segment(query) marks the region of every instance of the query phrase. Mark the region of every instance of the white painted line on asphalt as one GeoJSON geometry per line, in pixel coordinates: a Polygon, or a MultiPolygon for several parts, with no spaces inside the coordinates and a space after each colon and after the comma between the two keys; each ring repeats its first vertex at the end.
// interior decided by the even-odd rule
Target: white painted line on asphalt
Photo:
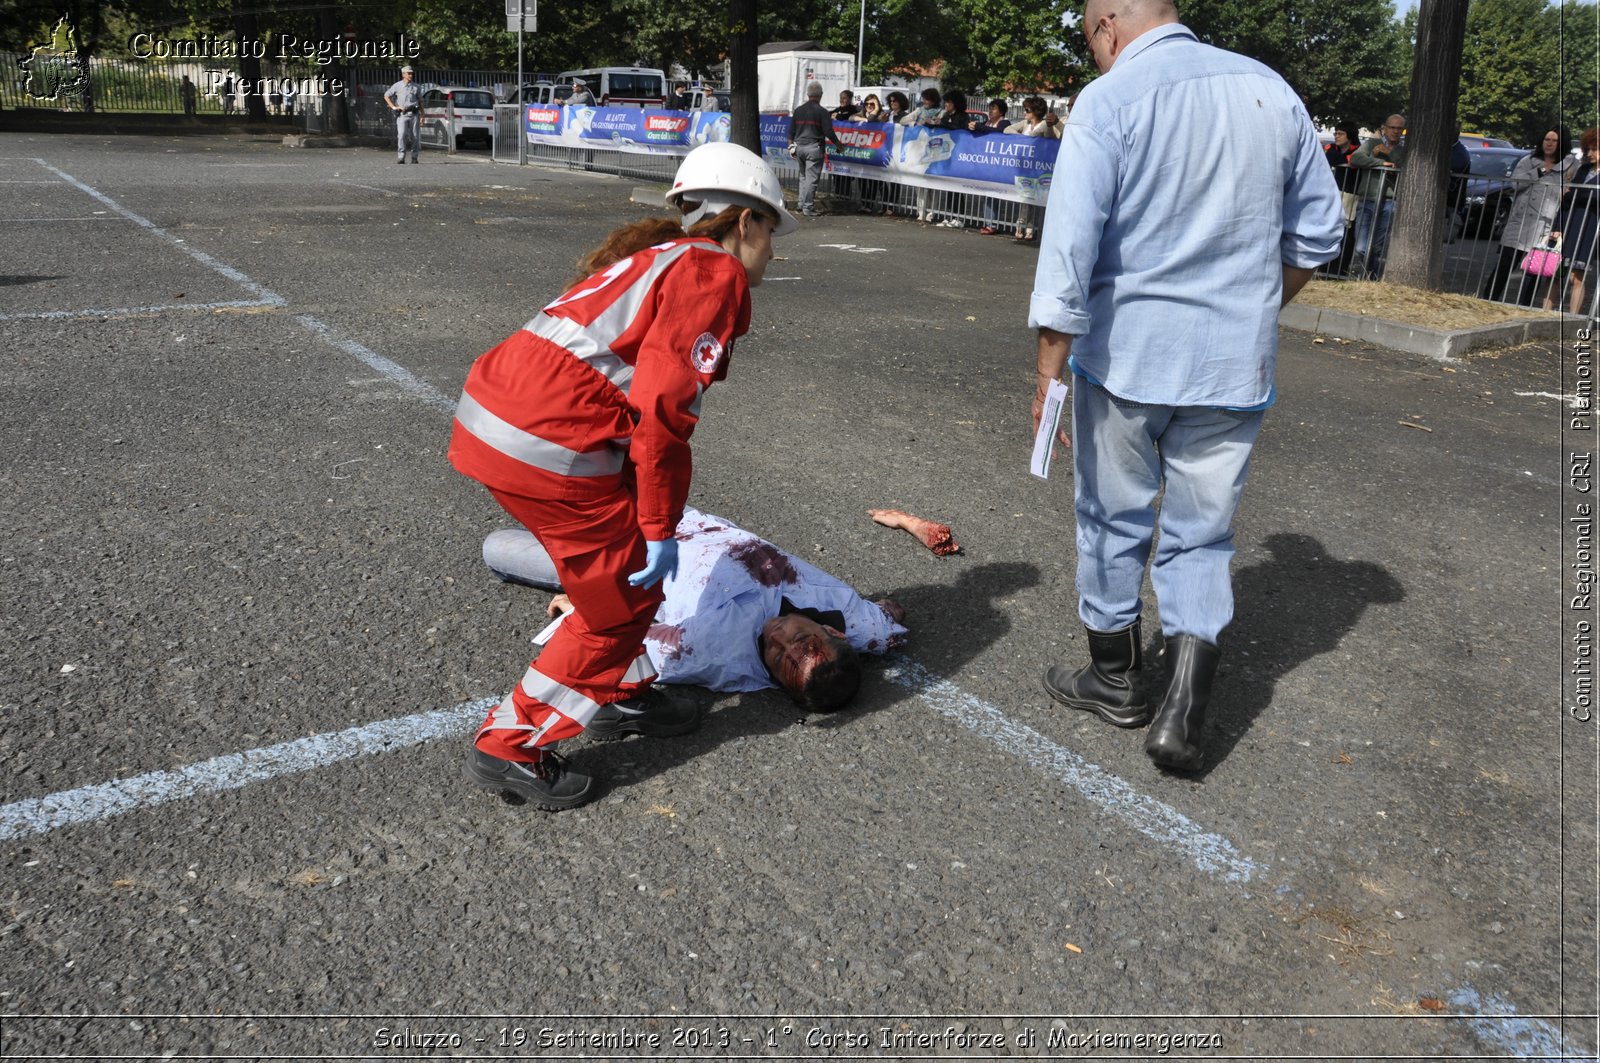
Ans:
{"type": "Polygon", "coordinates": [[[457,403],[446,397],[435,388],[396,363],[356,342],[337,337],[330,327],[310,315],[296,315],[295,320],[337,349],[351,355],[392,380],[405,391],[427,404],[452,414],[457,403]]]}
{"type": "Polygon", "coordinates": [[[330,178],[328,183],[333,183],[351,186],[380,193],[386,196],[392,197],[399,196],[400,193],[392,190],[348,180],[334,178],[330,178]]]}
{"type": "MultiPolygon", "coordinates": [[[[288,304],[286,299],[258,284],[239,271],[192,247],[147,219],[125,208],[110,197],[39,158],[33,158],[35,162],[129,220],[177,246],[199,262],[258,295],[260,300],[191,305],[176,304],[118,310],[51,311],[0,316],[0,320],[73,318],[177,309],[187,310],[253,307],[279,307],[288,304]]],[[[456,403],[399,365],[356,342],[339,338],[329,326],[310,315],[296,315],[295,320],[337,349],[351,355],[392,380],[402,389],[427,404],[452,413],[456,403]]]]}
{"type": "Polygon", "coordinates": [[[1550,393],[1542,391],[1517,391],[1513,394],[1519,397],[1534,397],[1559,400],[1567,403],[1570,408],[1586,407],[1586,402],[1581,402],[1579,396],[1575,395],[1550,393]]]}
{"type": "Polygon", "coordinates": [[[163,304],[138,307],[128,307],[76,310],[61,310],[0,314],[0,321],[23,320],[51,320],[90,317],[114,317],[172,311],[209,311],[225,309],[272,308],[282,305],[261,300],[237,300],[211,303],[163,304]]]}
{"type": "Polygon", "coordinates": [[[1270,870],[1267,866],[1243,856],[1230,840],[1204,829],[1174,808],[1135,790],[1130,784],[1025,725],[1010,720],[998,708],[937,677],[913,661],[904,658],[885,672],[886,677],[922,698],[928,705],[1014,756],[1058,780],[1109,815],[1118,818],[1159,843],[1176,849],[1201,870],[1235,883],[1262,882],[1270,870]]]}
{"type": "Polygon", "coordinates": [[[1501,996],[1491,995],[1486,1002],[1472,986],[1463,986],[1450,994],[1446,1001],[1458,1014],[1467,1018],[1469,1027],[1480,1040],[1499,1047],[1515,1058],[1575,1060],[1595,1061],[1594,1049],[1567,1043],[1562,1030],[1544,1019],[1520,1017],[1511,1003],[1501,996]]]}
{"type": "Polygon", "coordinates": [[[101,820],[199,795],[223,792],[281,776],[304,772],[352,758],[407,748],[435,738],[457,735],[480,722],[486,711],[502,699],[498,694],[444,709],[361,725],[340,732],[317,735],[236,754],[229,754],[170,771],[161,771],[0,805],[0,841],[7,841],[101,820]]]}
{"type": "Polygon", "coordinates": [[[197,261],[220,273],[254,294],[266,303],[275,306],[283,305],[287,300],[252,281],[242,273],[189,246],[180,238],[176,237],[147,219],[123,207],[108,196],[50,164],[41,158],[34,158],[36,163],[68,183],[99,201],[122,216],[178,247],[197,261]]]}

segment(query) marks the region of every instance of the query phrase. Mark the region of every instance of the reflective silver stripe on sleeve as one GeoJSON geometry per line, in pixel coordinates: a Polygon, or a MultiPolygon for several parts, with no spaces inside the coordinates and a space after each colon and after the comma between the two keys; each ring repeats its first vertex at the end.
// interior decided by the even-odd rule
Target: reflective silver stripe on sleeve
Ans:
{"type": "Polygon", "coordinates": [[[641,653],[634,660],[620,682],[627,683],[640,683],[655,677],[657,673],[647,653],[641,653]]]}
{"type": "Polygon", "coordinates": [[[600,707],[598,703],[576,691],[551,679],[530,666],[520,683],[521,688],[526,695],[552,708],[581,725],[586,726],[600,707]]]}
{"type": "MultiPolygon", "coordinates": [[[[635,369],[610,350],[608,345],[603,347],[594,331],[568,318],[554,317],[542,313],[525,326],[527,331],[565,349],[587,363],[626,395],[635,369]]],[[[607,341],[614,341],[617,336],[608,336],[607,341]]]]}
{"type": "Polygon", "coordinates": [[[612,448],[595,451],[578,452],[543,439],[516,427],[484,408],[464,390],[456,409],[455,418],[468,432],[493,449],[520,462],[558,475],[576,477],[595,477],[620,473],[624,463],[624,453],[612,448]]]}
{"type": "MultiPolygon", "coordinates": [[[[632,325],[657,280],[678,259],[696,249],[731,255],[722,247],[687,241],[657,253],[644,273],[634,279],[596,319],[587,326],[542,311],[524,326],[526,330],[566,349],[593,367],[626,394],[633,374],[633,368],[612,352],[612,346],[632,325]]],[[[576,297],[581,298],[604,290],[608,285],[602,284],[576,297]]],[[[550,306],[559,306],[569,298],[565,296],[550,306]]]]}

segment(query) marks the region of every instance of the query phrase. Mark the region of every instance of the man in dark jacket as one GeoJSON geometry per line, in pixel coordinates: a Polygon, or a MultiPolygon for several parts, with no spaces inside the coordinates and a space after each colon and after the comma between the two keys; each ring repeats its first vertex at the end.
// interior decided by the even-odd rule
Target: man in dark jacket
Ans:
{"type": "Polygon", "coordinates": [[[799,195],[801,212],[804,216],[813,217],[818,216],[815,206],[815,195],[825,161],[825,145],[831,143],[836,150],[842,147],[833,129],[833,121],[829,112],[819,103],[824,91],[821,83],[813,81],[807,85],[807,102],[796,108],[792,115],[789,138],[789,154],[798,161],[801,174],[799,195]]]}
{"type": "Polygon", "coordinates": [[[686,111],[691,110],[691,101],[688,90],[688,84],[680,82],[676,84],[674,94],[667,99],[665,106],[667,110],[686,111]]]}

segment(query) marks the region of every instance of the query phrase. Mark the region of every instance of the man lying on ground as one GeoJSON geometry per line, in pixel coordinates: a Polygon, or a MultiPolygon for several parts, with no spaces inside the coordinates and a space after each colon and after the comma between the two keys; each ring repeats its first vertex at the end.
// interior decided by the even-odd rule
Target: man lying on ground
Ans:
{"type": "MultiPolygon", "coordinates": [[[[807,711],[830,712],[850,702],[859,687],[861,670],[858,652],[881,654],[905,642],[904,608],[889,599],[869,602],[842,581],[723,519],[688,508],[677,528],[679,568],[664,581],[665,598],[646,637],[646,647],[661,683],[703,686],[716,691],[739,692],[783,687],[807,711]]],[[[549,557],[532,534],[520,528],[492,532],[483,545],[485,563],[498,578],[552,591],[561,590],[549,557]]],[[[552,616],[570,611],[572,605],[560,594],[550,605],[552,616]]]]}

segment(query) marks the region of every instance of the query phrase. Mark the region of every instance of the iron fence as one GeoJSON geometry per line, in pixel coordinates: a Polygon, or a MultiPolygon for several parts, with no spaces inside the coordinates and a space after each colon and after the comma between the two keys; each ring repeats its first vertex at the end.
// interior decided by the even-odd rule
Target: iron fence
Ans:
{"type": "MultiPolygon", "coordinates": [[[[1469,173],[1451,175],[1446,189],[1442,287],[1444,291],[1533,308],[1594,312],[1593,292],[1584,291],[1584,308],[1571,305],[1571,249],[1558,258],[1528,254],[1553,246],[1548,237],[1570,226],[1560,211],[1560,185],[1534,178],[1469,173]]],[[[1338,168],[1334,171],[1343,195],[1346,216],[1345,241],[1339,257],[1322,268],[1317,276],[1329,279],[1382,279],[1393,230],[1394,194],[1402,174],[1394,170],[1338,168]]]]}

